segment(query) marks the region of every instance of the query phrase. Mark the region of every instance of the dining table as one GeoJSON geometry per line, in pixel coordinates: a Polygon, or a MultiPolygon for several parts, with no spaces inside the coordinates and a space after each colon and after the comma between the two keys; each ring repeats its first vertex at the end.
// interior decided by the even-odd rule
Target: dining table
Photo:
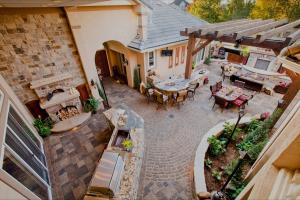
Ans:
{"type": "Polygon", "coordinates": [[[242,95],[244,94],[244,90],[241,88],[231,85],[223,85],[222,87],[215,95],[226,100],[226,101],[230,102],[234,101],[242,95]]]}

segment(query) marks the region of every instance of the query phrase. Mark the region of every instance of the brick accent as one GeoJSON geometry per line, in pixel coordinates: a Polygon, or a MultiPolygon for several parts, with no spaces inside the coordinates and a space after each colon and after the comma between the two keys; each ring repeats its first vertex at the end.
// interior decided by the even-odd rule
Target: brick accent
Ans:
{"type": "MultiPolygon", "coordinates": [[[[71,86],[75,87],[86,82],[77,49],[72,36],[66,17],[61,9],[39,9],[38,12],[33,9],[24,9],[17,9],[13,10],[11,9],[7,12],[0,12],[0,73],[12,88],[18,97],[25,103],[38,98],[34,91],[29,88],[29,83],[33,80],[49,77],[67,72],[73,75],[71,86]]],[[[6,8],[1,8],[1,10],[7,11],[6,8]]]]}

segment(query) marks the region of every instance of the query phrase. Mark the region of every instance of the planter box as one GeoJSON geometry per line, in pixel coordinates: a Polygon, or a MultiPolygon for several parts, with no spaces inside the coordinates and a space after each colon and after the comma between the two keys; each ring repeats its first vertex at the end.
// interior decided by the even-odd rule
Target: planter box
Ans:
{"type": "Polygon", "coordinates": [[[124,140],[128,138],[129,140],[130,138],[130,136],[129,131],[123,130],[118,130],[114,139],[111,146],[114,148],[115,146],[115,148],[119,148],[123,150],[125,150],[122,144],[124,140]]]}

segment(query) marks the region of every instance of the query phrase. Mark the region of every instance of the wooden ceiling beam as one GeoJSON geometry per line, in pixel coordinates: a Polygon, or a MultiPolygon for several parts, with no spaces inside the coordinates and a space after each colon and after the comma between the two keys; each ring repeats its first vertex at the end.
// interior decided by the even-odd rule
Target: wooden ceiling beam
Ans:
{"type": "Polygon", "coordinates": [[[267,24],[274,21],[273,19],[268,19],[270,20],[256,21],[250,21],[250,23],[239,26],[230,27],[225,29],[223,29],[216,31],[215,36],[216,34],[216,38],[218,38],[224,35],[233,34],[238,31],[245,29],[253,28],[259,26],[267,24]]]}
{"type": "Polygon", "coordinates": [[[291,23],[287,24],[283,26],[278,27],[273,29],[257,35],[256,39],[258,43],[262,42],[268,38],[272,38],[271,37],[276,35],[280,33],[283,33],[287,31],[292,28],[296,27],[296,26],[300,25],[300,20],[296,20],[298,21],[295,21],[291,23]]]}
{"type": "Polygon", "coordinates": [[[288,23],[288,21],[287,19],[283,19],[283,20],[276,21],[274,22],[270,22],[270,23],[255,27],[244,30],[239,31],[234,33],[234,36],[236,40],[240,39],[244,36],[251,36],[261,32],[264,31],[283,25],[288,23]]]}

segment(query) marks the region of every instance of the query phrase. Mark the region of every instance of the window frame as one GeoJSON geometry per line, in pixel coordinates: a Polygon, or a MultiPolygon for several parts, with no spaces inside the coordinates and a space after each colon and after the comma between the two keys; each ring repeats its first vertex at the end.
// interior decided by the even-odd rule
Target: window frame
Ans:
{"type": "Polygon", "coordinates": [[[156,57],[155,54],[155,50],[151,51],[149,51],[148,54],[147,62],[148,66],[148,70],[151,69],[155,68],[156,57]],[[153,57],[153,62],[152,60],[153,64],[151,66],[150,61],[150,53],[152,53],[153,57]]]}
{"type": "Polygon", "coordinates": [[[175,66],[178,66],[179,64],[180,48],[181,47],[176,47],[175,50],[175,66]]]}
{"type": "Polygon", "coordinates": [[[181,49],[181,64],[184,64],[186,55],[186,46],[182,46],[181,49]]]}
{"type": "Polygon", "coordinates": [[[37,199],[41,199],[34,192],[30,190],[21,182],[20,182],[6,171],[3,168],[3,162],[5,151],[8,151],[8,153],[12,154],[19,163],[27,170],[47,188],[48,194],[48,200],[52,200],[51,181],[51,179],[47,163],[47,161],[45,153],[41,139],[39,138],[28,124],[27,120],[24,117],[12,102],[9,99],[7,106],[7,110],[5,118],[5,130],[3,136],[3,145],[1,149],[1,150],[0,170],[2,174],[3,172],[11,178],[15,182],[23,188],[26,188],[26,190],[30,191],[31,194],[37,197],[37,199]],[[33,153],[30,149],[15,132],[8,124],[9,113],[11,107],[15,110],[17,114],[28,128],[30,129],[39,142],[40,146],[39,148],[43,154],[45,158],[45,164],[40,161],[33,153]],[[7,144],[5,140],[7,132],[7,130],[11,130],[10,131],[24,147],[24,148],[36,157],[35,160],[47,171],[49,183],[48,183],[27,163],[21,157],[7,144]]]}

